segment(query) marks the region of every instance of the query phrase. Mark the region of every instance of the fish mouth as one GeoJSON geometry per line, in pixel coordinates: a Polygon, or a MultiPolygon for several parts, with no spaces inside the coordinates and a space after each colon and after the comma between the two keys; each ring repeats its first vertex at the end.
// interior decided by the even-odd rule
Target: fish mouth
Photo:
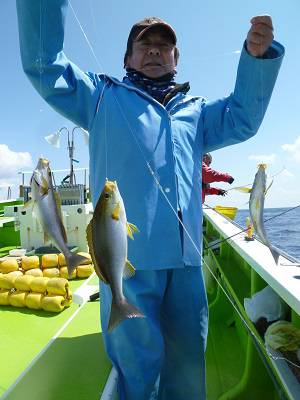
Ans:
{"type": "Polygon", "coordinates": [[[49,167],[49,160],[45,158],[41,157],[40,157],[38,161],[38,168],[45,168],[49,167]]]}
{"type": "Polygon", "coordinates": [[[259,164],[258,165],[259,170],[260,169],[264,169],[264,171],[267,167],[267,164],[265,163],[261,163],[259,164]]]}
{"type": "Polygon", "coordinates": [[[112,182],[114,181],[107,181],[105,182],[104,191],[107,192],[112,192],[116,190],[117,189],[117,185],[116,181],[112,182]]]}

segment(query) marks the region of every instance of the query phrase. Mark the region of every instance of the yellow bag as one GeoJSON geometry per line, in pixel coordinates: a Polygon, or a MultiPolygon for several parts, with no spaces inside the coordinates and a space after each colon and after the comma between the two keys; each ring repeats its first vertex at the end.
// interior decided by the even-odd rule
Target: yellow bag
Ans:
{"type": "Polygon", "coordinates": [[[14,282],[16,278],[17,277],[7,274],[2,274],[0,277],[0,289],[5,289],[9,290],[13,288],[14,288],[14,282]]]}
{"type": "Polygon", "coordinates": [[[43,269],[48,268],[56,268],[58,265],[58,255],[56,254],[45,254],[43,255],[42,256],[42,267],[43,269]]]}
{"type": "Polygon", "coordinates": [[[10,305],[9,299],[9,295],[10,291],[5,289],[0,289],[0,305],[10,305]]]}
{"type": "Polygon", "coordinates": [[[23,258],[22,256],[21,265],[22,267],[25,271],[36,268],[39,268],[40,264],[39,257],[37,256],[24,256],[23,258]]]}
{"type": "Polygon", "coordinates": [[[37,310],[42,309],[42,299],[44,295],[41,293],[35,293],[31,292],[33,293],[28,293],[27,297],[26,295],[25,303],[28,308],[37,310]]]}
{"type": "Polygon", "coordinates": [[[23,272],[19,270],[17,271],[13,271],[8,273],[7,275],[15,278],[19,276],[23,276],[23,272]]]}
{"type": "Polygon", "coordinates": [[[36,278],[32,277],[34,276],[27,275],[23,275],[15,278],[14,284],[15,288],[20,291],[25,291],[29,292],[31,290],[30,285],[31,281],[36,278]]]}
{"type": "Polygon", "coordinates": [[[89,264],[93,263],[92,262],[92,260],[90,254],[86,252],[78,252],[77,254],[82,256],[86,258],[87,258],[87,260],[82,262],[82,265],[89,264]]]}
{"type": "Polygon", "coordinates": [[[9,294],[9,301],[12,306],[17,307],[25,307],[26,305],[25,301],[28,293],[24,291],[16,291],[14,292],[9,294]]]}
{"type": "Polygon", "coordinates": [[[50,278],[59,277],[59,269],[57,268],[47,268],[43,270],[43,276],[46,277],[50,278]]]}
{"type": "Polygon", "coordinates": [[[48,296],[44,296],[41,301],[42,308],[46,311],[55,312],[60,312],[64,309],[65,299],[63,296],[53,295],[46,295],[48,296]]]}
{"type": "Polygon", "coordinates": [[[36,277],[43,277],[43,272],[42,270],[38,268],[34,268],[34,269],[27,270],[25,273],[25,275],[28,275],[36,277]]]}
{"type": "Polygon", "coordinates": [[[47,293],[51,295],[58,295],[67,296],[69,292],[69,283],[67,279],[61,278],[50,278],[47,284],[47,293]]]}
{"type": "Polygon", "coordinates": [[[46,291],[47,285],[49,278],[45,277],[37,277],[33,279],[30,284],[30,287],[33,293],[34,292],[41,293],[45,293],[46,291]]]}
{"type": "Polygon", "coordinates": [[[80,278],[86,278],[90,276],[94,271],[94,268],[92,264],[87,264],[89,265],[79,265],[77,268],[77,277],[80,278]]]}
{"type": "Polygon", "coordinates": [[[76,269],[74,269],[71,275],[71,278],[69,278],[68,274],[68,270],[66,266],[62,267],[61,267],[59,271],[60,271],[60,277],[63,278],[70,280],[75,279],[76,277],[76,269]]]}
{"type": "Polygon", "coordinates": [[[58,256],[58,262],[59,266],[66,266],[66,262],[65,257],[63,253],[60,253],[58,256]]]}
{"type": "Polygon", "coordinates": [[[7,259],[1,262],[0,267],[0,272],[5,273],[3,274],[8,273],[13,271],[17,271],[19,268],[19,266],[17,260],[14,258],[7,258],[7,259]]]}

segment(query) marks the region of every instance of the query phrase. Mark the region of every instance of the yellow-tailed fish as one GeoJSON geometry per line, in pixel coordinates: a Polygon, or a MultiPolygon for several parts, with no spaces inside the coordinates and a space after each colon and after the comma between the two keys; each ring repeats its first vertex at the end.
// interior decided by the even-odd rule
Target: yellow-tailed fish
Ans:
{"type": "Polygon", "coordinates": [[[250,193],[252,189],[253,188],[245,186],[241,186],[239,187],[235,187],[230,190],[236,190],[242,193],[250,193]]]}
{"type": "Polygon", "coordinates": [[[129,318],[144,317],[144,315],[135,307],[129,303],[123,293],[122,286],[122,279],[132,277],[136,271],[127,259],[127,235],[133,239],[132,233],[138,231],[136,226],[127,222],[125,209],[123,201],[118,189],[116,182],[106,181],[103,189],[94,211],[93,217],[87,228],[87,239],[95,270],[99,278],[105,283],[110,285],[112,294],[112,302],[108,328],[109,333],[123,320],[129,318]]]}
{"type": "Polygon", "coordinates": [[[44,231],[44,238],[45,244],[50,238],[54,244],[64,255],[66,260],[69,276],[70,276],[75,268],[86,260],[85,257],[72,253],[67,246],[67,236],[61,217],[60,200],[58,194],[54,192],[52,181],[52,174],[49,165],[49,161],[44,158],[40,158],[36,167],[32,175],[30,183],[32,196],[33,208],[33,213],[35,211],[44,231]]]}
{"type": "Polygon", "coordinates": [[[266,231],[265,231],[263,215],[264,209],[264,203],[265,195],[268,189],[266,187],[266,175],[265,170],[267,166],[264,164],[259,164],[257,173],[256,173],[250,196],[249,206],[250,216],[255,230],[258,236],[263,243],[268,246],[277,265],[280,254],[270,243],[267,237],[266,231]]]}

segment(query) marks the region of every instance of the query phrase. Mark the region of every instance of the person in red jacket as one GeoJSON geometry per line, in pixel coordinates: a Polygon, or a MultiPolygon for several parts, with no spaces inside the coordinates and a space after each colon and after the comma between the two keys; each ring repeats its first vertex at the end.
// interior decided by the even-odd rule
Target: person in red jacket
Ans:
{"type": "Polygon", "coordinates": [[[231,184],[234,180],[234,178],[228,174],[219,172],[212,169],[210,165],[212,161],[212,157],[210,153],[204,153],[202,161],[202,203],[204,203],[206,195],[220,195],[224,196],[228,193],[226,190],[210,186],[210,183],[215,182],[227,182],[231,184]]]}

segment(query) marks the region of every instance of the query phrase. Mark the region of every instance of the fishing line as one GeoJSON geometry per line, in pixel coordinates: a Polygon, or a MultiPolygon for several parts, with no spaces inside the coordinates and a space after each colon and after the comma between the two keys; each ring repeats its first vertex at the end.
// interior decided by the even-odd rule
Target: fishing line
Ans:
{"type": "Polygon", "coordinates": [[[298,205],[276,215],[265,220],[263,221],[266,222],[267,222],[271,220],[287,213],[296,209],[300,207],[300,204],[298,205]]]}
{"type": "MultiPolygon", "coordinates": [[[[39,93],[41,93],[42,84],[41,83],[43,69],[42,66],[42,57],[43,53],[42,46],[42,2],[40,2],[40,9],[39,28],[39,57],[37,61],[38,61],[39,65],[39,93]]],[[[40,112],[44,110],[40,109],[40,112]]]]}
{"type": "Polygon", "coordinates": [[[86,41],[98,66],[101,69],[99,70],[104,70],[104,69],[101,64],[97,57],[97,56],[84,30],[83,26],[82,26],[72,5],[71,0],[68,0],[69,4],[75,18],[86,41]]]}
{"type": "Polygon", "coordinates": [[[108,180],[108,151],[107,134],[107,106],[105,102],[104,103],[104,124],[105,146],[105,166],[106,180],[108,180]]]}
{"type": "MultiPolygon", "coordinates": [[[[188,237],[196,251],[223,292],[229,301],[232,306],[235,310],[242,321],[247,328],[249,332],[254,338],[257,342],[257,339],[255,335],[252,331],[247,322],[241,313],[235,305],[230,297],[226,292],[226,291],[204,259],[198,248],[181,219],[179,218],[177,210],[175,210],[165,193],[160,183],[158,178],[155,173],[147,159],[140,145],[128,119],[124,113],[124,111],[116,96],[114,95],[115,99],[124,118],[135,142],[145,162],[149,172],[152,176],[164,198],[170,207],[172,211],[188,237]]],[[[75,17],[86,40],[98,64],[101,69],[101,65],[95,53],[91,44],[88,39],[80,22],[69,0],[70,5],[75,17]]]]}
{"type": "MultiPolygon", "coordinates": [[[[248,228],[245,228],[239,232],[232,235],[217,242],[215,242],[210,246],[204,248],[204,250],[205,250],[224,242],[230,239],[243,233],[247,232],[248,228]]],[[[283,215],[300,207],[300,205],[296,205],[298,206],[293,207],[267,219],[266,219],[263,221],[264,223],[274,219],[283,215]]],[[[220,213],[212,207],[208,206],[210,205],[205,204],[207,209],[209,209],[213,210],[218,213],[218,214],[223,216],[222,213],[220,213]]],[[[259,239],[259,238],[256,237],[256,240],[260,241],[262,243],[259,239]]],[[[237,223],[236,225],[240,228],[240,227],[237,223]]]]}

